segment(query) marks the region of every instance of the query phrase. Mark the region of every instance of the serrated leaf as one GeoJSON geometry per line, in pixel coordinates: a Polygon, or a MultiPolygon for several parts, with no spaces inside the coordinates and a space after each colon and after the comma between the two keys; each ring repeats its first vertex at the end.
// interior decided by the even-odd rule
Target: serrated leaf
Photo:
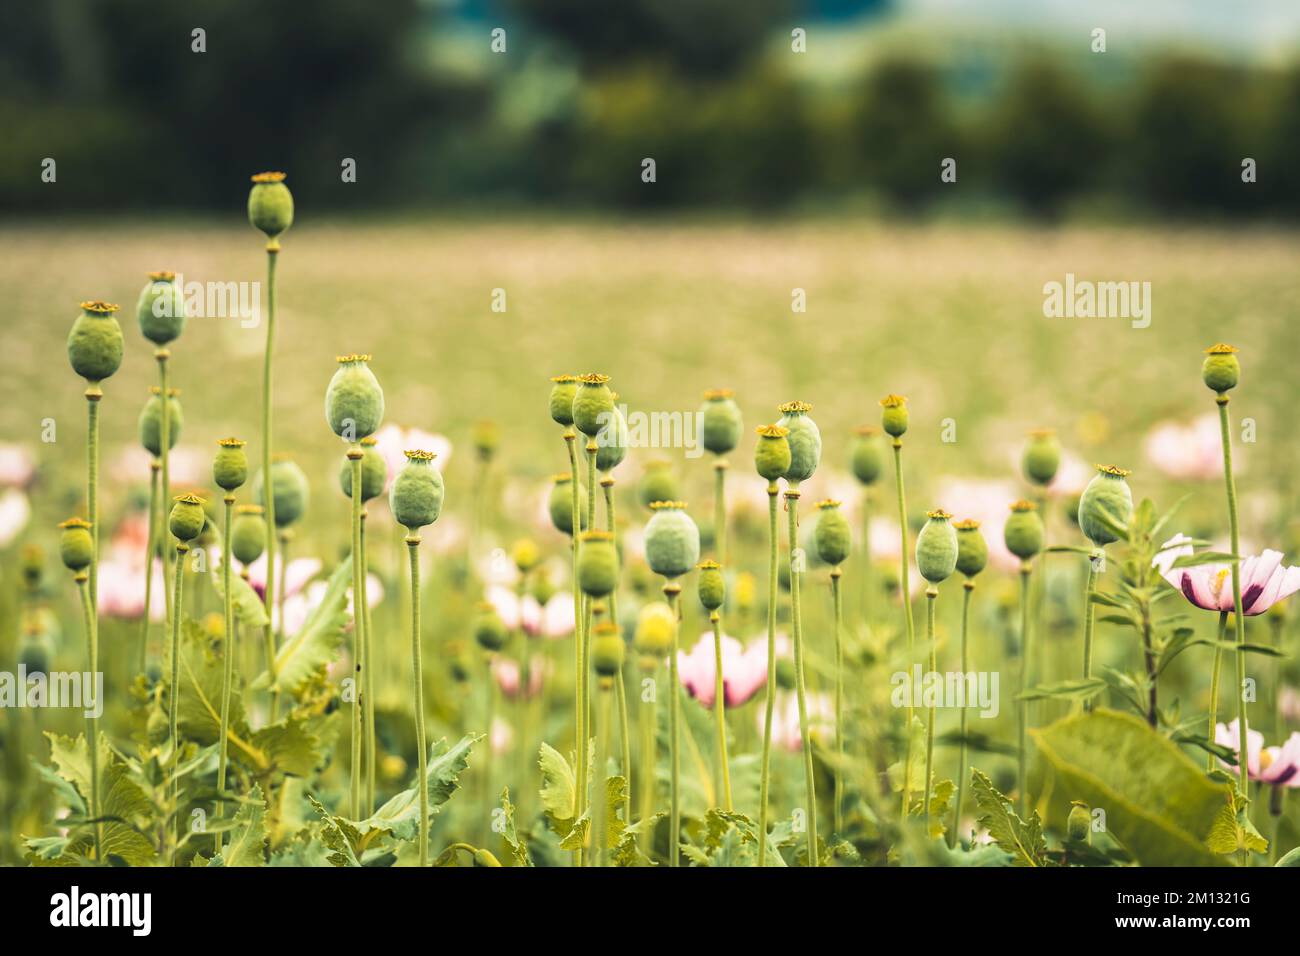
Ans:
{"type": "Polygon", "coordinates": [[[529,867],[533,865],[526,843],[521,839],[517,831],[515,820],[515,808],[509,798],[509,787],[503,787],[500,797],[501,815],[501,826],[500,833],[506,849],[506,854],[516,867],[529,867]]]}
{"type": "MultiPolygon", "coordinates": [[[[296,696],[315,674],[334,660],[348,617],[346,610],[347,591],[351,584],[351,557],[347,556],[330,576],[324,596],[297,633],[287,639],[276,654],[275,688],[296,696]]],[[[264,672],[252,685],[256,689],[265,689],[272,685],[270,675],[264,672]]]]}
{"type": "MultiPolygon", "coordinates": [[[[157,859],[154,844],[140,831],[152,823],[153,805],[138,784],[133,780],[129,769],[107,743],[106,739],[101,733],[97,755],[100,786],[99,828],[102,836],[101,845],[104,859],[115,855],[131,866],[147,865],[157,859]]],[[[78,736],[75,740],[58,734],[46,733],[51,747],[51,758],[59,775],[80,793],[84,807],[89,807],[91,791],[90,755],[85,736],[78,736]]],[[[93,824],[79,823],[76,838],[70,840],[67,851],[87,853],[95,828],[93,824]]]]}
{"type": "Polygon", "coordinates": [[[1046,860],[1047,849],[1037,811],[1033,811],[1028,821],[1024,821],[1013,811],[1011,801],[994,787],[988,777],[979,770],[972,768],[972,793],[976,802],[978,825],[987,829],[994,843],[1012,857],[1013,865],[1029,867],[1043,866],[1046,860]]]}
{"type": "Polygon", "coordinates": [[[1033,687],[1017,695],[1015,699],[1028,701],[1045,699],[1086,700],[1093,698],[1106,689],[1108,685],[1104,679],[1092,678],[1067,680],[1033,687]]]}
{"type": "MultiPolygon", "coordinates": [[[[359,840],[356,846],[360,852],[375,844],[371,834],[378,833],[388,834],[399,840],[416,840],[419,835],[419,790],[417,777],[409,788],[392,797],[371,817],[356,824],[359,840]]],[[[444,737],[432,745],[426,772],[430,818],[436,814],[458,788],[458,776],[468,768],[468,755],[474,746],[484,735],[467,734],[450,749],[444,737]]]]}
{"type": "Polygon", "coordinates": [[[1068,798],[1106,809],[1108,829],[1139,863],[1150,866],[1213,865],[1221,861],[1205,844],[1224,806],[1231,803],[1231,789],[1213,781],[1173,743],[1133,715],[1102,709],[1090,713],[1067,717],[1047,727],[1031,731],[1039,752],[1057,773],[1057,788],[1068,798]]]}
{"type": "Polygon", "coordinates": [[[252,735],[251,742],[265,757],[271,768],[296,777],[309,777],[323,761],[325,756],[320,739],[309,731],[306,719],[290,716],[277,723],[264,727],[252,735]]]}
{"type": "MultiPolygon", "coordinates": [[[[232,607],[235,618],[246,633],[253,633],[264,630],[268,621],[264,603],[252,586],[239,575],[232,571],[231,580],[232,607]]],[[[217,573],[211,576],[215,592],[219,600],[224,601],[223,574],[217,573]]]]}
{"type": "Polygon", "coordinates": [[[357,867],[361,865],[353,848],[361,841],[361,834],[344,819],[331,813],[318,801],[308,794],[308,799],[322,819],[321,830],[321,841],[331,852],[326,856],[331,865],[338,867],[357,867]]]}
{"type": "Polygon", "coordinates": [[[539,749],[539,766],[542,777],[542,785],[539,793],[542,805],[553,828],[560,837],[565,837],[573,826],[575,809],[575,775],[567,760],[544,740],[539,749]]]}
{"type": "Polygon", "coordinates": [[[260,786],[255,784],[248,796],[241,804],[235,816],[229,838],[223,845],[221,856],[222,866],[233,867],[264,866],[265,862],[263,853],[268,833],[266,821],[266,803],[260,786]]]}

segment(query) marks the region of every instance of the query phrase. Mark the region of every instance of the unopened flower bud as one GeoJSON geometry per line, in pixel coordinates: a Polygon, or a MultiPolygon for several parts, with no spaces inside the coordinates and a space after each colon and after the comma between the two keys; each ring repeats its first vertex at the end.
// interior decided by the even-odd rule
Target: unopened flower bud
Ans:
{"type": "Polygon", "coordinates": [[[1078,509],[1078,523],[1085,536],[1100,547],[1118,540],[1114,527],[1126,527],[1131,517],[1133,508],[1131,491],[1125,479],[1129,471],[1110,465],[1099,465],[1097,475],[1089,482],[1081,496],[1078,509]]]}
{"type": "Polygon", "coordinates": [[[1208,387],[1221,395],[1235,387],[1238,383],[1240,368],[1237,356],[1238,349],[1230,345],[1219,343],[1205,350],[1206,356],[1202,367],[1203,380],[1208,387]]]}
{"type": "Polygon", "coordinates": [[[520,572],[526,574],[535,568],[540,562],[542,557],[540,549],[533,540],[525,538],[514,542],[511,549],[511,558],[520,572]]]}
{"type": "Polygon", "coordinates": [[[74,572],[83,570],[90,565],[94,557],[94,546],[90,522],[80,518],[70,518],[58,525],[62,532],[60,542],[60,555],[65,567],[74,572]]]}
{"type": "Polygon", "coordinates": [[[119,308],[115,305],[96,300],[81,303],[81,313],[75,320],[67,341],[68,357],[74,371],[89,383],[97,383],[112,376],[119,368],[123,359],[124,343],[122,331],[114,314],[119,308]]]}
{"type": "Polygon", "coordinates": [[[663,658],[671,648],[676,626],[676,618],[670,606],[660,600],[644,604],[639,612],[634,635],[634,645],[638,653],[658,660],[663,658]]]}
{"type": "Polygon", "coordinates": [[[891,394],[880,400],[880,404],[882,408],[882,428],[888,435],[898,438],[907,432],[909,419],[906,398],[898,395],[891,394]]]}
{"type": "Polygon", "coordinates": [[[814,543],[820,560],[833,567],[840,565],[849,557],[852,535],[848,522],[840,508],[840,502],[827,499],[815,505],[819,511],[814,533],[814,543]]]}
{"type": "Polygon", "coordinates": [[[932,584],[937,584],[947,579],[955,571],[958,549],[957,534],[950,522],[951,515],[941,509],[928,512],[926,523],[918,534],[916,549],[917,567],[923,577],[932,584]]]}

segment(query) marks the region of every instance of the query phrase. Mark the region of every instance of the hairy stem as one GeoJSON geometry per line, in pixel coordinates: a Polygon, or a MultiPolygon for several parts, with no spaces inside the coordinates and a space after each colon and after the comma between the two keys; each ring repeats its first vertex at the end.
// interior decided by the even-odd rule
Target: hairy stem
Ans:
{"type": "Polygon", "coordinates": [[[418,753],[419,821],[419,867],[428,866],[429,832],[429,800],[427,774],[427,755],[422,666],[419,584],[419,553],[420,535],[409,530],[406,539],[409,557],[411,598],[411,632],[415,722],[418,753]]]}
{"type": "Polygon", "coordinates": [[[768,483],[767,493],[769,497],[769,572],[767,618],[767,677],[765,693],[764,731],[761,762],[760,793],[760,822],[759,867],[765,866],[767,847],[767,822],[770,779],[770,756],[776,685],[776,658],[775,651],[776,605],[778,586],[778,486],[774,480],[768,483]]]}
{"type": "MultiPolygon", "coordinates": [[[[948,835],[948,843],[950,847],[956,847],[958,840],[958,829],[960,825],[967,763],[967,717],[966,708],[962,707],[960,713],[960,724],[959,765],[953,822],[952,827],[948,835]]],[[[963,585],[963,597],[960,644],[960,667],[962,675],[969,674],[968,649],[969,617],[971,599],[975,584],[973,579],[967,579],[963,585]]]]}
{"type": "MultiPolygon", "coordinates": [[[[220,725],[220,739],[217,783],[218,799],[217,810],[219,819],[224,816],[224,803],[220,800],[225,788],[228,754],[229,713],[234,661],[236,650],[233,620],[233,597],[231,589],[231,561],[230,546],[233,508],[235,499],[233,494],[227,493],[224,498],[222,573],[223,601],[223,672],[220,725]]],[[[223,834],[219,831],[215,838],[215,853],[222,853],[223,834]]]]}
{"type": "Polygon", "coordinates": [[[791,611],[795,664],[796,690],[805,775],[805,787],[807,807],[807,845],[809,866],[818,866],[816,802],[814,770],[807,710],[801,600],[802,558],[799,554],[798,533],[798,502],[800,494],[797,482],[788,482],[785,496],[788,515],[788,534],[791,562],[791,611]]]}
{"type": "Polygon", "coordinates": [[[722,626],[720,613],[716,609],[710,613],[710,621],[714,638],[715,662],[715,697],[714,704],[716,732],[717,736],[720,786],[724,810],[732,811],[732,797],[727,742],[722,644],[722,626]]]}

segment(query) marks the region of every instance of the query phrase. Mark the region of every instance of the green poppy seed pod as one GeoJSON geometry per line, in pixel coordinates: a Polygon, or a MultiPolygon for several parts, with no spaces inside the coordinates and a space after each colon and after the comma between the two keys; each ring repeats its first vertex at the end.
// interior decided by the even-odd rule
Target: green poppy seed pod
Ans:
{"type": "Polygon", "coordinates": [[[788,657],[781,657],[776,660],[776,682],[779,689],[789,691],[795,689],[797,678],[797,671],[794,662],[788,657]]]}
{"type": "Polygon", "coordinates": [[[908,411],[905,397],[891,394],[880,400],[880,404],[882,408],[882,428],[886,433],[895,438],[901,437],[908,430],[908,411]]]}
{"type": "MultiPolygon", "coordinates": [[[[271,464],[274,489],[275,528],[281,529],[291,526],[301,519],[310,501],[310,488],[306,475],[296,463],[287,458],[279,458],[271,464]]],[[[253,490],[255,502],[266,506],[264,476],[260,471],[254,482],[253,490]]]]}
{"type": "Polygon", "coordinates": [[[608,472],[619,465],[626,457],[629,441],[628,427],[622,411],[615,405],[610,421],[596,438],[597,445],[596,466],[602,472],[608,472]]]}
{"type": "Polygon", "coordinates": [[[516,567],[521,573],[525,574],[533,570],[540,563],[542,556],[540,548],[532,539],[518,539],[511,547],[511,557],[516,567]]]}
{"type": "Polygon", "coordinates": [[[488,849],[476,849],[473,855],[474,866],[479,867],[502,867],[497,858],[488,849]]]}
{"type": "Polygon", "coordinates": [[[971,518],[953,523],[956,531],[958,547],[956,569],[968,578],[973,578],[985,568],[988,558],[988,548],[987,543],[980,529],[980,522],[971,518]]]}
{"type": "Polygon", "coordinates": [[[57,526],[62,530],[60,541],[60,555],[65,567],[74,572],[82,571],[91,564],[94,554],[94,546],[90,522],[80,518],[69,518],[57,526]]]}
{"type": "Polygon", "coordinates": [[[605,531],[592,531],[582,534],[578,565],[578,580],[583,593],[591,597],[606,597],[617,587],[619,573],[619,561],[613,534],[605,531]]]}
{"type": "MultiPolygon", "coordinates": [[[[553,476],[553,482],[548,501],[548,508],[553,525],[564,534],[571,535],[575,532],[572,511],[572,476],[568,473],[560,473],[553,476]]],[[[587,530],[587,512],[588,490],[579,482],[579,531],[587,530]]]]}
{"type": "Polygon", "coordinates": [[[45,553],[38,545],[27,545],[21,551],[21,572],[24,583],[30,589],[36,589],[41,583],[44,573],[45,553]]]}
{"type": "Polygon", "coordinates": [[[482,461],[489,461],[496,452],[500,439],[500,430],[494,421],[481,420],[474,425],[472,439],[478,458],[482,461]]]}
{"type": "MultiPolygon", "coordinates": [[[[387,483],[387,464],[383,456],[375,447],[376,443],[374,437],[368,436],[360,441],[362,453],[361,464],[362,481],[361,486],[361,496],[363,501],[369,501],[381,495],[387,483]]],[[[345,457],[340,467],[339,478],[340,487],[344,497],[351,499],[352,491],[352,473],[351,460],[345,457]]]]}
{"type": "Polygon", "coordinates": [[[950,514],[940,509],[928,513],[926,522],[917,536],[916,555],[917,567],[923,577],[932,584],[937,584],[947,579],[955,571],[958,549],[957,533],[950,522],[950,514]]]}
{"type": "Polygon", "coordinates": [[[244,450],[245,442],[236,438],[226,438],[218,441],[219,448],[213,463],[213,476],[215,484],[227,491],[235,491],[247,481],[248,469],[247,457],[244,450]]]}
{"type": "Polygon", "coordinates": [[[882,443],[880,439],[880,430],[873,426],[865,425],[858,428],[857,437],[853,446],[851,460],[851,468],[858,481],[864,485],[872,485],[877,481],[882,471],[884,462],[882,443]]]}
{"type": "Polygon", "coordinates": [[[687,573],[698,563],[700,554],[700,541],[699,530],[693,519],[685,513],[685,503],[676,501],[657,501],[650,505],[654,513],[646,525],[644,533],[644,544],[647,561],[653,572],[667,578],[674,578],[687,573]]]}
{"type": "Polygon", "coordinates": [[[184,494],[176,497],[170,513],[168,525],[172,535],[182,542],[189,542],[198,537],[203,530],[207,520],[203,499],[193,494],[184,494]]]}
{"type": "Polygon", "coordinates": [[[450,640],[443,646],[443,655],[447,661],[448,671],[453,680],[457,683],[465,683],[469,681],[473,672],[472,668],[473,662],[470,655],[469,646],[466,642],[459,640],[450,640]]]}
{"type": "Polygon", "coordinates": [[[622,671],[625,653],[625,646],[617,625],[611,621],[603,621],[593,627],[591,645],[592,666],[597,674],[602,677],[614,677],[622,671]]]}
{"type": "Polygon", "coordinates": [[[1038,429],[1030,432],[1022,458],[1022,470],[1027,480],[1038,485],[1045,486],[1051,483],[1059,468],[1061,457],[1061,448],[1053,430],[1047,429],[1038,429]]]}
{"type": "MultiPolygon", "coordinates": [[[[161,453],[162,414],[163,408],[160,386],[153,386],[149,389],[150,397],[142,408],[138,421],[138,433],[141,444],[156,459],[161,453]]],[[[169,418],[168,441],[168,451],[176,447],[184,423],[182,407],[178,398],[179,390],[169,388],[167,402],[169,418]]]]}
{"type": "Polygon", "coordinates": [[[639,654],[658,660],[663,658],[670,650],[676,627],[676,620],[673,610],[661,600],[644,604],[639,612],[634,635],[634,646],[639,654]]]}
{"type": "Polygon", "coordinates": [[[840,509],[841,502],[828,499],[815,505],[819,510],[817,521],[814,531],[814,544],[820,560],[833,567],[840,565],[847,559],[850,553],[852,535],[848,521],[840,509]]]}
{"type": "Polygon", "coordinates": [[[1086,487],[1080,498],[1078,509],[1078,523],[1085,536],[1099,547],[1117,541],[1118,537],[1112,530],[1112,525],[1126,526],[1131,517],[1133,508],[1131,491],[1125,479],[1129,471],[1110,465],[1098,465],[1098,473],[1086,487]]]}
{"type": "Polygon", "coordinates": [[[123,359],[124,343],[122,331],[114,314],[119,308],[115,305],[96,300],[81,303],[81,313],[75,320],[67,341],[67,352],[73,371],[90,383],[97,383],[112,376],[119,368],[123,359]]]}
{"type": "Polygon", "coordinates": [[[789,482],[796,484],[811,477],[819,465],[822,446],[820,431],[808,414],[812,406],[806,402],[793,401],[779,406],[782,415],[777,424],[788,431],[787,439],[791,454],[791,462],[782,476],[789,482]]]}
{"type": "Polygon", "coordinates": [[[175,283],[175,273],[168,271],[149,273],[149,281],[144,287],[137,302],[137,317],[140,329],[144,337],[158,346],[165,346],[180,336],[184,329],[187,317],[185,297],[182,288],[175,283]]]}
{"type": "Polygon", "coordinates": [[[1089,807],[1085,804],[1075,800],[1067,818],[1067,835],[1069,840],[1076,843],[1090,841],[1091,827],[1091,815],[1089,807]]]}
{"type": "Polygon", "coordinates": [[[577,389],[578,377],[573,375],[560,375],[551,378],[552,386],[549,397],[549,409],[552,419],[557,423],[564,426],[569,426],[574,423],[573,414],[573,403],[577,389]]]}
{"type": "Polygon", "coordinates": [[[282,172],[264,172],[251,176],[252,185],[248,201],[248,212],[250,224],[273,240],[292,226],[294,215],[293,197],[285,183],[286,174],[282,172]]]}
{"type": "Polygon", "coordinates": [[[556,584],[552,580],[545,567],[539,567],[533,577],[530,592],[539,605],[545,606],[555,594],[557,590],[556,584]]]}
{"type": "Polygon", "coordinates": [[[1023,561],[1030,560],[1042,551],[1044,544],[1044,526],[1035,503],[1029,501],[1021,500],[1010,505],[1011,513],[1004,527],[1004,542],[1007,550],[1023,561]]]}
{"type": "Polygon", "coordinates": [[[594,439],[606,425],[611,422],[614,409],[613,395],[608,386],[610,376],[598,373],[590,373],[581,376],[573,400],[572,414],[573,422],[580,432],[594,439]]]}
{"type": "Polygon", "coordinates": [[[413,533],[418,529],[435,522],[440,514],[444,498],[444,483],[440,473],[433,465],[434,453],[418,450],[409,450],[405,453],[408,460],[394,480],[389,495],[390,509],[395,519],[413,533]]]}
{"type": "Polygon", "coordinates": [[[677,500],[680,496],[680,489],[676,478],[671,469],[671,464],[666,461],[651,461],[646,464],[644,472],[637,486],[638,499],[643,506],[649,508],[656,502],[677,500]]]}
{"type": "Polygon", "coordinates": [[[704,608],[710,611],[718,610],[725,602],[726,592],[725,580],[720,563],[712,560],[707,560],[696,565],[699,572],[697,583],[699,600],[704,608]]]}
{"type": "Polygon", "coordinates": [[[755,467],[760,476],[771,482],[781,478],[791,466],[792,455],[788,439],[789,433],[788,429],[775,424],[758,427],[757,432],[759,439],[755,449],[755,467]]]}
{"type": "Polygon", "coordinates": [[[346,441],[355,442],[374,433],[382,422],[384,411],[384,395],[380,384],[368,365],[370,355],[353,354],[337,357],[338,367],[327,387],[325,402],[325,414],[331,429],[346,441]]]}
{"type": "Polygon", "coordinates": [[[29,676],[35,673],[48,673],[50,655],[49,640],[39,635],[28,635],[24,640],[19,651],[18,660],[29,676]]]}
{"type": "Polygon", "coordinates": [[[1203,364],[1203,380],[1208,387],[1221,395],[1236,386],[1238,382],[1240,368],[1237,356],[1238,349],[1230,345],[1219,343],[1205,350],[1206,357],[1203,364]]]}
{"type": "Polygon", "coordinates": [[[263,507],[255,505],[242,505],[237,507],[231,529],[231,552],[238,561],[246,567],[256,561],[262,554],[265,548],[267,531],[263,507]]]}
{"type": "Polygon", "coordinates": [[[737,447],[742,433],[742,415],[730,389],[714,389],[704,392],[704,402],[700,410],[702,443],[705,449],[716,455],[726,455],[737,447]]]}
{"type": "Polygon", "coordinates": [[[489,602],[482,602],[478,605],[474,623],[474,634],[476,642],[485,650],[491,652],[500,651],[506,644],[509,634],[494,605],[489,602]]]}

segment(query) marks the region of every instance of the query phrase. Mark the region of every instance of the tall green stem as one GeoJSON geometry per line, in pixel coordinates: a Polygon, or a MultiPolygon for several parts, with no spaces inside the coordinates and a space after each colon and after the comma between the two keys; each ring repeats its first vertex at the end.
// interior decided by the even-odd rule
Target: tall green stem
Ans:
{"type": "MultiPolygon", "coordinates": [[[[429,801],[427,771],[427,755],[422,665],[419,584],[419,547],[421,539],[417,533],[409,530],[405,540],[408,546],[410,573],[412,660],[413,668],[414,704],[418,758],[419,818],[419,867],[428,866],[429,833],[429,801]]],[[[359,487],[359,481],[354,483],[354,487],[359,487]]]]}
{"type": "Polygon", "coordinates": [[[679,804],[680,752],[679,720],[680,700],[680,689],[678,673],[678,652],[680,623],[678,619],[678,607],[681,585],[670,579],[663,587],[674,621],[672,641],[669,654],[670,718],[670,866],[678,868],[680,856],[680,808],[679,804]]]}
{"type": "Polygon", "coordinates": [[[103,394],[97,383],[90,383],[85,392],[87,403],[87,518],[91,525],[92,551],[88,580],[89,594],[96,624],[98,620],[97,586],[100,533],[98,507],[98,481],[100,450],[100,426],[99,405],[103,394]]]}
{"type": "Polygon", "coordinates": [[[798,534],[798,502],[800,495],[797,482],[788,482],[785,496],[788,515],[788,534],[791,562],[791,609],[796,678],[796,690],[804,764],[807,811],[807,845],[809,866],[818,866],[816,800],[814,770],[807,710],[803,637],[800,596],[803,558],[799,551],[798,534]]]}
{"type": "MultiPolygon", "coordinates": [[[[643,693],[640,711],[641,733],[641,781],[640,820],[645,821],[653,815],[656,785],[656,741],[657,721],[656,706],[657,694],[651,693],[648,700],[643,693]]],[[[652,682],[657,682],[657,661],[652,661],[650,668],[643,671],[652,682]]],[[[642,845],[644,849],[649,849],[653,835],[648,828],[642,834],[642,845]]]]}
{"type": "MultiPolygon", "coordinates": [[[[1104,552],[1098,547],[1089,558],[1089,569],[1085,589],[1083,652],[1083,680],[1090,680],[1092,673],[1092,657],[1095,614],[1095,606],[1092,595],[1097,586],[1099,562],[1104,560],[1104,552]]],[[[1090,712],[1093,708],[1092,698],[1088,698],[1084,704],[1085,711],[1090,712]]]]}
{"type": "MultiPolygon", "coordinates": [[[[273,379],[272,375],[276,305],[275,275],[279,249],[278,240],[270,239],[267,245],[267,296],[268,312],[262,383],[262,472],[265,521],[268,532],[266,538],[266,584],[264,597],[267,615],[265,638],[268,672],[272,679],[272,708],[274,713],[278,703],[278,692],[275,687],[276,667],[276,642],[274,628],[274,606],[276,574],[276,535],[277,531],[272,463],[272,405],[273,379]]],[[[165,392],[163,408],[167,408],[165,392]]]]}
{"type": "MultiPolygon", "coordinates": [[[[171,429],[168,370],[169,350],[165,348],[158,348],[155,352],[155,358],[158,364],[161,408],[158,461],[161,471],[161,483],[160,496],[162,523],[165,528],[169,507],[172,500],[170,477],[170,429],[171,429]]],[[[170,590],[167,562],[163,559],[163,586],[165,596],[170,590]]],[[[165,624],[169,624],[172,612],[169,600],[165,599],[165,624]]]]}
{"type": "MultiPolygon", "coordinates": [[[[906,631],[908,640],[908,660],[910,665],[914,651],[915,629],[910,595],[908,526],[905,499],[905,488],[902,464],[902,437],[895,437],[893,443],[897,498],[901,542],[900,561],[900,593],[904,611],[906,631]]],[[[902,818],[905,822],[909,812],[912,757],[912,727],[914,719],[913,692],[909,685],[905,735],[905,752],[902,791],[902,818]]]]}
{"type": "MultiPolygon", "coordinates": [[[[578,565],[580,554],[581,506],[575,430],[569,425],[564,434],[570,463],[571,485],[571,498],[572,590],[575,626],[574,715],[574,757],[576,772],[575,782],[584,780],[586,743],[583,675],[585,671],[583,633],[584,629],[583,598],[578,579],[578,565]]],[[[575,785],[575,820],[580,816],[584,786],[575,785]]],[[[581,865],[583,853],[580,846],[575,852],[575,864],[581,865]]]]}
{"type": "Polygon", "coordinates": [[[1239,732],[1239,786],[1243,794],[1248,794],[1248,737],[1247,710],[1244,689],[1246,670],[1244,619],[1241,592],[1239,523],[1237,497],[1232,461],[1230,426],[1228,407],[1229,397],[1225,392],[1216,398],[1220,419],[1225,481],[1230,523],[1231,563],[1231,575],[1234,603],[1234,623],[1237,648],[1236,657],[1237,686],[1236,691],[1239,732]]]}
{"type": "MultiPolygon", "coordinates": [[[[1030,660],[1030,633],[1029,629],[1032,565],[1027,561],[1022,561],[1020,569],[1020,644],[1019,695],[1023,695],[1026,689],[1030,660]]],[[[1017,703],[1018,725],[1018,794],[1019,811],[1022,817],[1026,817],[1027,789],[1026,765],[1027,761],[1027,743],[1028,701],[1022,698],[1017,703]]]]}
{"type": "Polygon", "coordinates": [[[147,534],[145,570],[145,593],[144,610],[141,620],[139,671],[143,673],[147,671],[153,586],[153,573],[154,559],[157,548],[157,532],[158,528],[157,513],[159,506],[159,465],[156,459],[150,462],[150,497],[147,534]]]}
{"type": "MultiPolygon", "coordinates": [[[[953,820],[953,824],[948,836],[948,843],[951,848],[958,844],[958,829],[960,825],[967,763],[967,702],[963,701],[960,716],[959,771],[957,777],[957,788],[953,820]]],[[[975,583],[972,579],[967,579],[963,584],[963,597],[960,644],[960,665],[963,681],[969,672],[968,651],[969,611],[975,583]]]]}
{"type": "MultiPolygon", "coordinates": [[[[173,580],[173,609],[170,650],[171,658],[171,674],[169,710],[169,732],[172,749],[171,760],[171,773],[172,812],[175,816],[179,810],[179,785],[177,770],[179,765],[180,745],[178,730],[179,702],[180,698],[179,667],[181,622],[183,615],[183,560],[190,547],[185,542],[177,541],[173,580]]],[[[179,819],[175,823],[179,828],[179,819]]]]}
{"type": "Polygon", "coordinates": [[[870,541],[871,503],[871,490],[867,488],[863,490],[862,501],[862,559],[860,576],[861,580],[862,612],[863,621],[869,626],[871,621],[872,599],[872,559],[870,541]]]}
{"type": "Polygon", "coordinates": [[[372,626],[370,606],[368,598],[368,556],[366,535],[367,513],[364,507],[361,513],[360,542],[362,588],[360,593],[361,609],[360,618],[364,626],[362,646],[363,675],[365,687],[363,696],[365,731],[364,735],[365,765],[365,811],[367,816],[374,811],[376,799],[376,772],[378,757],[376,749],[375,716],[375,667],[372,655],[372,626]]]}
{"type": "MultiPolygon", "coordinates": [[[[98,769],[98,718],[90,715],[87,719],[91,787],[90,800],[90,816],[94,821],[94,843],[96,860],[103,861],[102,836],[102,825],[99,821],[100,813],[100,779],[98,769]]],[[[78,573],[77,580],[83,612],[83,621],[86,635],[88,664],[92,682],[98,672],[98,632],[97,621],[88,587],[88,577],[78,573]]]]}
{"type": "Polygon", "coordinates": [[[609,741],[612,721],[611,712],[611,703],[613,678],[601,677],[598,684],[598,700],[596,734],[597,740],[596,763],[596,790],[594,798],[596,804],[592,818],[595,829],[593,844],[594,863],[597,867],[607,865],[607,840],[609,805],[607,797],[608,789],[607,780],[609,756],[609,741]]]}
{"type": "MultiPolygon", "coordinates": [[[[616,677],[616,700],[620,715],[620,724],[622,759],[622,766],[629,795],[632,791],[630,732],[628,721],[628,712],[626,699],[625,674],[621,671],[616,677]]],[[[610,534],[617,535],[616,526],[615,503],[613,490],[615,481],[612,475],[607,473],[601,480],[605,502],[607,529],[610,534]]],[[[621,622],[618,614],[617,589],[608,596],[610,620],[622,630],[621,622]]]]}
{"type": "Polygon", "coordinates": [[[363,682],[365,678],[363,655],[364,626],[362,608],[362,595],[365,585],[361,560],[362,453],[357,443],[347,453],[351,474],[351,548],[353,581],[352,608],[353,613],[352,650],[354,677],[350,727],[351,758],[350,763],[350,797],[351,819],[361,820],[362,784],[362,740],[364,725],[361,703],[363,682]]]}
{"type": "Polygon", "coordinates": [[[837,756],[834,772],[833,832],[838,838],[843,836],[843,781],[844,749],[843,726],[843,637],[842,633],[843,617],[841,582],[842,570],[837,566],[832,569],[830,576],[834,624],[834,640],[836,664],[835,683],[835,735],[837,756]]]}
{"type": "MultiPolygon", "coordinates": [[[[224,804],[221,800],[225,789],[228,753],[229,713],[234,662],[236,653],[233,618],[233,596],[231,586],[231,560],[230,546],[232,530],[232,516],[235,499],[233,494],[227,493],[224,497],[224,514],[222,548],[223,636],[223,675],[220,711],[220,733],[217,783],[218,801],[218,819],[224,816],[224,804]]],[[[222,853],[223,834],[219,831],[215,838],[215,853],[222,853]]]]}
{"type": "Polygon", "coordinates": [[[710,621],[714,638],[715,660],[715,695],[714,706],[718,751],[720,786],[723,802],[723,810],[732,811],[732,798],[726,734],[725,703],[725,690],[723,665],[721,616],[718,610],[710,612],[710,621]]]}
{"type": "MultiPolygon", "coordinates": [[[[933,750],[937,709],[934,696],[932,696],[928,714],[924,781],[922,795],[924,814],[928,834],[930,819],[930,794],[933,764],[933,750]]],[[[928,670],[929,674],[937,674],[936,622],[936,606],[938,589],[932,586],[926,589],[927,607],[927,623],[926,638],[930,649],[928,670]]]]}
{"type": "MultiPolygon", "coordinates": [[[[1220,611],[1217,636],[1219,644],[1216,646],[1212,674],[1208,715],[1207,737],[1211,742],[1215,742],[1217,723],[1217,708],[1219,695],[1223,653],[1222,643],[1225,641],[1228,611],[1220,611]]],[[[1215,759],[1213,754],[1207,754],[1207,772],[1212,772],[1215,768],[1215,759]]]]}
{"type": "Polygon", "coordinates": [[[714,464],[715,477],[714,514],[714,537],[715,549],[718,563],[726,567],[726,516],[725,485],[726,473],[728,465],[725,459],[719,457],[714,464]]]}
{"type": "Polygon", "coordinates": [[[775,652],[776,606],[778,583],[778,486],[774,480],[768,483],[767,493],[769,497],[769,571],[767,617],[767,677],[765,693],[764,731],[761,762],[760,795],[760,822],[759,867],[765,866],[767,847],[767,823],[770,776],[770,756],[776,685],[776,657],[775,652]]]}

